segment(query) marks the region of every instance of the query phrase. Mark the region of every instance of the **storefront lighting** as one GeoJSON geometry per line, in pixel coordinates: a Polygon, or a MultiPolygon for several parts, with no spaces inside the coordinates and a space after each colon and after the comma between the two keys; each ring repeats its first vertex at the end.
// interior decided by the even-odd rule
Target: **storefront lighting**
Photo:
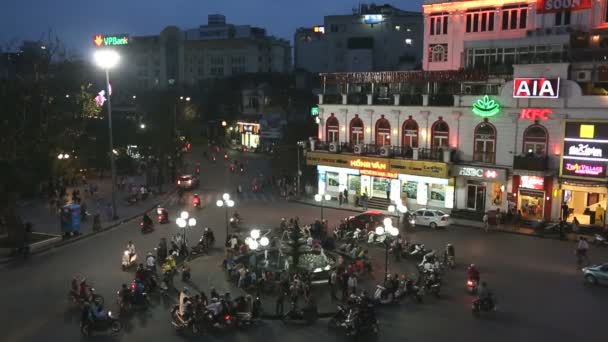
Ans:
{"type": "Polygon", "coordinates": [[[420,134],[423,139],[426,139],[427,133],[426,129],[422,128],[424,129],[420,129],[420,134]]]}
{"type": "Polygon", "coordinates": [[[342,126],[341,129],[342,132],[345,132],[346,129],[345,126],[342,126]]]}
{"type": "Polygon", "coordinates": [[[505,186],[503,185],[500,186],[500,191],[503,192],[505,191],[505,186]]]}
{"type": "Polygon", "coordinates": [[[393,129],[393,134],[396,135],[398,134],[398,130],[397,129],[393,129]]]}
{"type": "Polygon", "coordinates": [[[546,198],[546,201],[549,201],[550,199],[550,198],[548,195],[546,198]]]}
{"type": "Polygon", "coordinates": [[[371,131],[371,130],[368,126],[366,129],[366,133],[370,133],[371,131]]]}

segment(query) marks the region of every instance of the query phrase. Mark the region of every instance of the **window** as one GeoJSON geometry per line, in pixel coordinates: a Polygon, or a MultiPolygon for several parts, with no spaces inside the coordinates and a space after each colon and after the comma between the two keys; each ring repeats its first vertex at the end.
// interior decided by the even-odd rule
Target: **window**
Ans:
{"type": "Polygon", "coordinates": [[[332,33],[338,32],[338,25],[336,24],[331,24],[330,27],[330,32],[334,32],[332,33]]]}
{"type": "Polygon", "coordinates": [[[502,30],[526,29],[527,23],[527,4],[525,5],[519,5],[504,7],[502,9],[502,30]]]}
{"type": "Polygon", "coordinates": [[[491,124],[485,121],[476,126],[474,133],[474,153],[473,160],[477,162],[488,163],[494,163],[495,159],[495,154],[496,132],[495,127],[491,124]]]}
{"type": "Polygon", "coordinates": [[[334,113],[331,113],[330,117],[326,120],[326,142],[338,142],[339,140],[339,123],[337,119],[334,115],[334,113]]]}
{"type": "Polygon", "coordinates": [[[410,118],[404,122],[402,129],[402,147],[418,148],[418,131],[419,127],[416,121],[410,118]]]}
{"type": "Polygon", "coordinates": [[[356,113],[355,118],[351,119],[350,126],[350,143],[353,144],[359,144],[363,143],[364,137],[364,128],[363,121],[359,118],[357,114],[356,113]]]}
{"type": "Polygon", "coordinates": [[[466,33],[477,32],[494,31],[494,22],[495,10],[486,8],[483,9],[476,9],[467,11],[466,18],[466,33]]]}
{"type": "Polygon", "coordinates": [[[567,10],[569,11],[556,12],[555,15],[555,26],[570,25],[571,19],[571,11],[567,10]]]}
{"type": "Polygon", "coordinates": [[[429,56],[429,61],[432,62],[443,62],[447,61],[448,48],[448,44],[432,44],[428,46],[430,51],[429,56]]]}
{"type": "Polygon", "coordinates": [[[390,137],[391,133],[391,128],[390,124],[388,120],[384,118],[384,115],[381,115],[381,118],[377,120],[376,125],[376,145],[391,145],[390,137]]]}
{"type": "Polygon", "coordinates": [[[449,137],[449,127],[447,123],[440,117],[431,127],[431,149],[437,149],[450,146],[449,145],[448,141],[449,137]]]}
{"type": "Polygon", "coordinates": [[[400,25],[395,25],[394,28],[395,31],[400,31],[401,28],[400,25]]]}
{"type": "Polygon", "coordinates": [[[533,124],[527,128],[524,132],[523,137],[523,150],[524,154],[529,154],[539,156],[546,156],[547,152],[548,134],[546,129],[544,126],[537,124],[533,124]]]}
{"type": "Polygon", "coordinates": [[[405,45],[408,46],[412,46],[413,42],[411,38],[406,38],[405,41],[405,45]]]}
{"type": "Polygon", "coordinates": [[[447,34],[448,32],[448,15],[445,13],[440,13],[438,14],[432,14],[430,18],[430,35],[438,35],[447,34]]]}

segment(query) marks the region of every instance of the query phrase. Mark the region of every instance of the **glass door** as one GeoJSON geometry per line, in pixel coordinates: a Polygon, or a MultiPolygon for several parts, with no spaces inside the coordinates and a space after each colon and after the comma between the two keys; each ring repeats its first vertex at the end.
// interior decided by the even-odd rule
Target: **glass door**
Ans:
{"type": "Polygon", "coordinates": [[[467,199],[466,201],[467,205],[467,209],[479,211],[485,211],[485,201],[486,189],[485,185],[475,184],[467,184],[467,199]]]}
{"type": "Polygon", "coordinates": [[[390,188],[390,180],[385,178],[380,178],[374,177],[372,181],[373,186],[372,187],[372,197],[388,198],[387,196],[387,192],[390,188]]]}

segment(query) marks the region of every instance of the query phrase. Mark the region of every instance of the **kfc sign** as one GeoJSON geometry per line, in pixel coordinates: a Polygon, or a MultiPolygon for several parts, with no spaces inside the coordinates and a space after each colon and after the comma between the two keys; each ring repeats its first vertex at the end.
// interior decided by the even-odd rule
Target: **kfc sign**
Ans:
{"type": "Polygon", "coordinates": [[[555,79],[537,78],[514,78],[513,98],[559,98],[559,78],[555,79]]]}
{"type": "Polygon", "coordinates": [[[585,9],[588,9],[592,7],[592,0],[537,0],[537,6],[536,8],[538,13],[547,13],[560,11],[565,10],[573,11],[585,9]]]}
{"type": "Polygon", "coordinates": [[[533,121],[540,120],[544,121],[549,119],[549,115],[553,113],[552,109],[548,109],[528,108],[524,108],[526,109],[522,109],[520,115],[520,119],[525,120],[529,120],[533,121]]]}

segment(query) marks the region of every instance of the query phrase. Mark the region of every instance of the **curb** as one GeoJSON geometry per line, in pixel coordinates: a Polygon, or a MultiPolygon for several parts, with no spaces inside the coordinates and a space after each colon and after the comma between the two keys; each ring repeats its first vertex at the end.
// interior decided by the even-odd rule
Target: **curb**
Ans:
{"type": "MultiPolygon", "coordinates": [[[[269,320],[282,320],[283,316],[281,315],[270,315],[262,314],[260,319],[269,320]]],[[[321,312],[317,313],[317,319],[330,318],[336,314],[335,310],[334,312],[321,312]]]]}
{"type": "MultiPolygon", "coordinates": [[[[359,213],[366,211],[363,209],[358,209],[343,207],[325,206],[324,204],[323,208],[326,209],[340,210],[354,212],[361,212],[359,213]]],[[[321,205],[314,203],[313,203],[299,199],[291,199],[287,201],[289,202],[296,203],[317,207],[321,207],[321,205]]]]}
{"type": "MultiPolygon", "coordinates": [[[[136,214],[127,217],[111,224],[96,231],[93,231],[87,234],[82,234],[72,238],[59,241],[44,248],[39,249],[29,254],[30,256],[38,254],[57,248],[63,247],[79,241],[98,235],[98,234],[112,230],[141,216],[145,213],[149,212],[153,210],[159,205],[166,202],[169,198],[172,195],[176,192],[176,188],[172,190],[167,192],[167,198],[136,214]]],[[[0,259],[0,265],[5,265],[17,260],[16,257],[10,257],[5,259],[0,259]]]]}

